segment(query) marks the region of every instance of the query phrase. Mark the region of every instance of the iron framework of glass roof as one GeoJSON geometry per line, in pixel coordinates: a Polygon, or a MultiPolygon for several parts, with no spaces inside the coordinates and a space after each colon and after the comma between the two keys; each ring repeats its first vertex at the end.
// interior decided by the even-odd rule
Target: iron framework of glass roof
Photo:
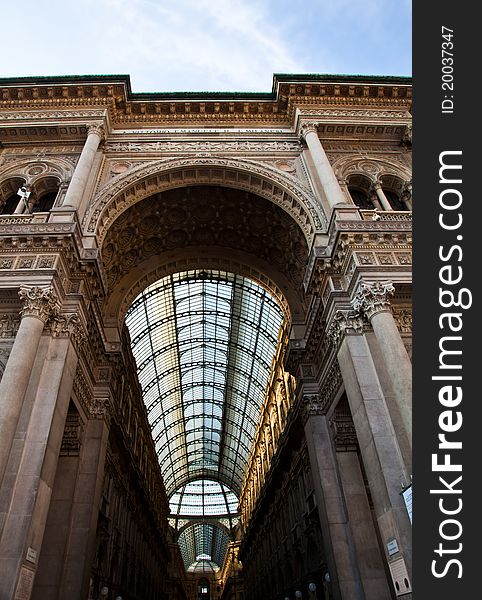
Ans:
{"type": "Polygon", "coordinates": [[[211,561],[220,566],[230,537],[222,525],[224,520],[232,528],[237,509],[237,503],[257,426],[284,313],[272,295],[255,282],[242,276],[220,271],[189,271],[165,277],[147,288],[135,299],[126,316],[139,379],[163,478],[170,501],[171,515],[177,528],[183,527],[178,539],[187,569],[198,561],[211,561]]]}

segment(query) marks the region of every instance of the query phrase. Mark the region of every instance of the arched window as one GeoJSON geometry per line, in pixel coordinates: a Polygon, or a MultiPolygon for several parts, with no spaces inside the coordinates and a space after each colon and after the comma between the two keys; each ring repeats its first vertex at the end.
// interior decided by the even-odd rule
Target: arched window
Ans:
{"type": "Polygon", "coordinates": [[[54,204],[58,192],[47,192],[38,198],[32,208],[32,212],[36,213],[39,212],[46,212],[50,211],[54,204]]]}
{"type": "Polygon", "coordinates": [[[375,208],[372,202],[365,191],[351,187],[348,187],[349,191],[354,204],[358,207],[362,209],[373,209],[375,208]]]}
{"type": "Polygon", "coordinates": [[[44,177],[43,179],[37,180],[33,186],[32,195],[32,200],[30,204],[30,211],[35,213],[40,212],[48,212],[53,206],[59,190],[60,184],[59,180],[55,177],[44,177]]]}
{"type": "Polygon", "coordinates": [[[20,201],[20,197],[17,193],[19,189],[26,183],[24,179],[17,177],[13,177],[2,184],[0,188],[0,215],[6,215],[13,214],[15,211],[20,201]]]}
{"type": "Polygon", "coordinates": [[[358,208],[365,209],[374,209],[375,206],[371,199],[372,195],[370,191],[372,182],[368,177],[360,174],[354,174],[349,177],[347,184],[350,195],[354,203],[358,208]]]}

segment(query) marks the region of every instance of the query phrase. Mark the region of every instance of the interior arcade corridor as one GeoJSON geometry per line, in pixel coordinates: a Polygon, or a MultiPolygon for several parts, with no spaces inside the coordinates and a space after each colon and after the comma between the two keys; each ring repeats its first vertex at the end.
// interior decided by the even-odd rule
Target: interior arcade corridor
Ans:
{"type": "Polygon", "coordinates": [[[133,94],[128,76],[99,76],[0,79],[0,600],[382,600],[411,599],[411,84],[408,78],[319,75],[275,75],[271,94],[133,94]]]}

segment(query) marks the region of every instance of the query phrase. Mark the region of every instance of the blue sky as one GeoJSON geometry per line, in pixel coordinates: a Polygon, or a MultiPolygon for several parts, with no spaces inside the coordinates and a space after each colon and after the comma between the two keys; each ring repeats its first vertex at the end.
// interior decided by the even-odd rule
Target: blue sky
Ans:
{"type": "Polygon", "coordinates": [[[134,92],[163,91],[271,91],[273,73],[325,73],[379,75],[411,75],[411,0],[92,0],[42,0],[17,1],[2,7],[2,21],[11,25],[4,27],[0,39],[0,76],[99,74],[129,74],[134,92]]]}

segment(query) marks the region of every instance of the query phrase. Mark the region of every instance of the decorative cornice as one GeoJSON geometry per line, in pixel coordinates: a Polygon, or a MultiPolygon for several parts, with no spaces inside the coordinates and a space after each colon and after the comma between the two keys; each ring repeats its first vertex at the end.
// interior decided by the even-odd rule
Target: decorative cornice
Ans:
{"type": "Polygon", "coordinates": [[[19,292],[19,296],[24,305],[20,313],[22,318],[27,316],[31,316],[39,319],[45,324],[50,317],[56,314],[59,309],[59,304],[57,296],[51,287],[39,287],[35,286],[31,287],[25,286],[21,286],[19,292]]]}
{"type": "Polygon", "coordinates": [[[353,309],[361,313],[370,321],[376,314],[383,312],[391,312],[391,307],[390,298],[395,294],[395,288],[391,282],[382,283],[378,281],[371,283],[361,282],[360,287],[352,302],[353,309]]]}

